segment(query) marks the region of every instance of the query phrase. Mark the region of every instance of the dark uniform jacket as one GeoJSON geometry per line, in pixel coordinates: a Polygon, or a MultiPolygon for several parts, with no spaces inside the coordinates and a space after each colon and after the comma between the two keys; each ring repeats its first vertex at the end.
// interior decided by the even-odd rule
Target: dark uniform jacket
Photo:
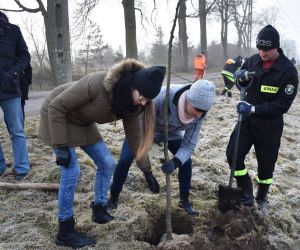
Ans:
{"type": "Polygon", "coordinates": [[[255,70],[256,74],[254,77],[252,86],[248,91],[244,100],[255,106],[255,112],[254,116],[281,116],[288,111],[297,93],[298,85],[298,77],[297,70],[287,57],[283,53],[281,49],[279,49],[280,56],[276,60],[270,68],[263,70],[262,61],[259,54],[255,54],[246,61],[240,69],[245,69],[250,72],[255,70]]]}
{"type": "Polygon", "coordinates": [[[238,68],[241,67],[242,61],[238,58],[234,58],[236,59],[228,59],[225,63],[224,68],[223,66],[223,71],[226,71],[231,73],[235,73],[238,68]]]}
{"type": "Polygon", "coordinates": [[[4,30],[4,34],[0,38],[0,100],[10,99],[21,95],[19,83],[19,75],[23,72],[30,61],[30,55],[27,47],[20,30],[18,26],[9,23],[8,27],[4,30]]]}

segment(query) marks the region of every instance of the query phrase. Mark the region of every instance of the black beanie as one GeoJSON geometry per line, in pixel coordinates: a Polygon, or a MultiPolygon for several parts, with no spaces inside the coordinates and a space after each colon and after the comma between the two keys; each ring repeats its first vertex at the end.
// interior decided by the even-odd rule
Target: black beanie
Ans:
{"type": "Polygon", "coordinates": [[[164,78],[166,71],[166,67],[162,66],[152,66],[154,67],[145,68],[141,69],[135,73],[134,80],[134,86],[140,93],[140,94],[149,99],[153,99],[154,98],[159,94],[164,78]]]}
{"type": "Polygon", "coordinates": [[[257,49],[265,50],[266,51],[280,47],[280,37],[278,32],[273,26],[269,25],[267,25],[259,32],[256,41],[256,45],[257,49]]]}
{"type": "Polygon", "coordinates": [[[0,10],[0,27],[2,27],[4,29],[8,27],[8,23],[9,23],[7,16],[2,12],[0,10]]]}

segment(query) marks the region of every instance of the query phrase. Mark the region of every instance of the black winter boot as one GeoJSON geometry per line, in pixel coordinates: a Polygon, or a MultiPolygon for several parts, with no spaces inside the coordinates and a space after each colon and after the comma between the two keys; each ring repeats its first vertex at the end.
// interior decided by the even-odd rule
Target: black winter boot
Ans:
{"type": "Polygon", "coordinates": [[[242,193],[241,204],[244,206],[248,206],[250,207],[254,205],[254,201],[253,190],[252,181],[248,173],[247,174],[243,176],[239,176],[235,177],[237,182],[237,186],[242,189],[242,193]]]}
{"type": "Polygon", "coordinates": [[[232,96],[232,91],[230,90],[227,91],[227,96],[231,98],[232,96]]]}
{"type": "Polygon", "coordinates": [[[255,199],[257,204],[257,208],[260,210],[261,210],[267,207],[267,194],[269,190],[270,185],[266,184],[258,184],[258,189],[257,194],[255,199]]]}
{"type": "Polygon", "coordinates": [[[56,245],[61,246],[63,246],[75,248],[80,248],[86,246],[93,246],[97,243],[96,242],[93,238],[86,236],[78,232],[75,228],[75,223],[73,218],[71,218],[71,219],[63,221],[59,221],[59,230],[55,241],[56,245]]]}
{"type": "Polygon", "coordinates": [[[113,210],[117,209],[118,205],[119,194],[120,194],[119,192],[115,192],[111,190],[110,193],[110,198],[108,202],[108,207],[107,205],[108,210],[113,210]]]}
{"type": "Polygon", "coordinates": [[[180,195],[180,200],[178,206],[183,209],[189,214],[193,216],[198,216],[199,214],[199,212],[195,209],[193,208],[192,203],[189,201],[188,196],[189,198],[189,193],[181,192],[180,195]]]}
{"type": "Polygon", "coordinates": [[[90,206],[92,209],[92,220],[96,223],[100,224],[104,224],[109,222],[113,220],[114,218],[114,217],[110,215],[107,211],[107,207],[102,205],[102,204],[95,205],[93,201],[90,206]]]}
{"type": "Polygon", "coordinates": [[[221,93],[221,95],[225,95],[227,93],[227,89],[225,88],[224,88],[221,93]]]}
{"type": "Polygon", "coordinates": [[[144,175],[146,180],[148,184],[148,186],[152,193],[159,193],[160,189],[160,187],[155,177],[153,176],[152,171],[148,171],[150,172],[144,173],[144,175]]]}

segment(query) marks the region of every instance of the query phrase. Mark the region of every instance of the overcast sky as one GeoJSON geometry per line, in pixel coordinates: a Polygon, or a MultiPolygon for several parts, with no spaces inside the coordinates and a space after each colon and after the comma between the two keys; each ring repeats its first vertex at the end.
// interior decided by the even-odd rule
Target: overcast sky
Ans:
{"type": "MultiPolygon", "coordinates": [[[[125,30],[123,9],[121,0],[101,0],[96,9],[92,12],[91,19],[99,24],[103,34],[103,39],[116,49],[121,46],[125,54],[125,30]]],[[[298,57],[300,60],[300,0],[257,0],[254,4],[254,12],[258,12],[262,9],[271,8],[273,5],[279,9],[279,18],[277,28],[282,38],[295,40],[298,52],[298,57]]],[[[157,0],[158,10],[154,12],[153,19],[157,26],[161,25],[165,33],[165,41],[168,41],[174,15],[177,0],[157,0]]],[[[137,21],[137,30],[138,48],[147,50],[154,41],[156,32],[151,23],[143,22],[147,30],[143,29],[140,20],[140,14],[136,11],[137,21]]],[[[190,44],[197,46],[200,40],[199,21],[196,17],[195,19],[187,19],[187,30],[190,44]]],[[[210,21],[207,26],[208,39],[210,43],[213,40],[220,42],[220,24],[214,21],[210,21]]],[[[8,13],[11,22],[22,26],[22,19],[27,16],[33,14],[23,13],[8,13]]],[[[34,21],[36,25],[37,35],[42,26],[42,22],[41,14],[34,14],[34,21]]],[[[14,0],[1,0],[0,7],[7,8],[15,8],[14,0]]],[[[143,10],[148,11],[148,21],[151,22],[149,14],[153,8],[152,1],[147,0],[143,10]]],[[[236,42],[236,32],[234,28],[231,28],[227,38],[229,42],[236,42]]],[[[35,6],[35,0],[21,0],[21,2],[28,6],[35,6]]],[[[69,15],[72,17],[72,11],[74,0],[68,2],[71,10],[69,15]]],[[[188,4],[187,9],[187,13],[193,13],[192,5],[188,4]]],[[[253,38],[255,38],[258,32],[254,31],[253,38]]],[[[194,0],[196,5],[198,1],[194,0]]],[[[26,38],[26,32],[23,32],[26,38]]]]}

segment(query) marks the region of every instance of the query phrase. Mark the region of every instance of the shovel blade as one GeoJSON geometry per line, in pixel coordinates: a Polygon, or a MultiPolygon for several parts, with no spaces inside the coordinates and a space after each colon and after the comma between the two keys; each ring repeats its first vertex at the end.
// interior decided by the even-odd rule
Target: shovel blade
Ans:
{"type": "Polygon", "coordinates": [[[218,206],[221,212],[225,213],[230,210],[238,210],[241,205],[242,189],[238,188],[233,188],[228,186],[220,185],[219,184],[218,201],[218,206]]]}

